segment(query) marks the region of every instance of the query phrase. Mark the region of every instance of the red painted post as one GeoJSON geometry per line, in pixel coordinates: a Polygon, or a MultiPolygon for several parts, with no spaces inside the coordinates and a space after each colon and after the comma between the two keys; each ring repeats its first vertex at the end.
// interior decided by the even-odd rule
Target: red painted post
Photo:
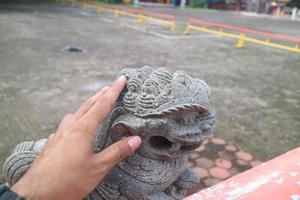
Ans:
{"type": "Polygon", "coordinates": [[[183,200],[300,200],[300,147],[299,147],[275,158],[245,172],[237,175],[209,188],[205,189],[186,198],[183,200]]]}

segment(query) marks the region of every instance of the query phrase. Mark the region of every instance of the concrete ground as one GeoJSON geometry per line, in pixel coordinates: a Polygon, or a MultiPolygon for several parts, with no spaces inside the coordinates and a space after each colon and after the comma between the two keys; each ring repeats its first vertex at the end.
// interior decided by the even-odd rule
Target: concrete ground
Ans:
{"type": "Polygon", "coordinates": [[[137,67],[145,65],[156,67],[167,67],[173,70],[182,69],[195,77],[203,79],[209,84],[212,90],[212,102],[218,114],[214,134],[251,153],[258,159],[266,160],[289,150],[299,145],[300,137],[300,55],[289,52],[252,44],[247,44],[245,49],[234,49],[234,40],[203,33],[194,33],[189,36],[182,36],[184,21],[188,16],[231,24],[235,24],[268,31],[296,36],[300,34],[299,22],[249,17],[227,12],[187,11],[170,8],[156,8],[157,11],[163,11],[178,16],[179,26],[178,31],[174,33],[170,32],[167,27],[151,23],[138,24],[135,19],[125,17],[113,18],[112,14],[105,12],[98,14],[92,11],[51,4],[29,4],[25,5],[0,5],[0,144],[0,166],[16,144],[26,140],[33,140],[46,137],[55,130],[59,122],[65,114],[73,112],[87,97],[111,82],[118,71],[126,67],[137,67]],[[62,50],[69,45],[79,46],[85,49],[86,53],[66,53],[62,50]]]}

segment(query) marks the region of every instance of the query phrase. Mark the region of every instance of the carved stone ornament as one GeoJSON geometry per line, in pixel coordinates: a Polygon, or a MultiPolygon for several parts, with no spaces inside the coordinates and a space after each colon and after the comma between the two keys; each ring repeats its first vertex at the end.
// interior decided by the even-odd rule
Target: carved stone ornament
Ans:
{"type": "MultiPolygon", "coordinates": [[[[99,152],[109,145],[127,136],[138,135],[142,138],[142,145],[137,151],[114,167],[90,194],[85,198],[89,200],[173,200],[181,199],[186,195],[187,191],[199,183],[199,178],[192,170],[187,167],[187,153],[199,147],[203,141],[211,135],[215,118],[215,114],[209,103],[209,87],[204,81],[192,78],[183,71],[172,73],[165,68],[159,68],[155,70],[148,66],[140,68],[123,69],[118,76],[125,75],[128,79],[127,84],[108,117],[98,129],[94,145],[94,151],[99,152]]],[[[43,139],[35,142],[24,142],[18,145],[7,159],[4,165],[4,171],[8,184],[12,186],[23,176],[46,144],[48,139],[43,139]]]]}

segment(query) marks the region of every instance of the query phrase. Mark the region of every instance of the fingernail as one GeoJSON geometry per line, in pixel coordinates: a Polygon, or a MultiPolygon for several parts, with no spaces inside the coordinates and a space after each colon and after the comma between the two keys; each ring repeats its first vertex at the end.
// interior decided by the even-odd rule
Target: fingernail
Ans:
{"type": "Polygon", "coordinates": [[[117,82],[120,82],[127,81],[127,80],[126,76],[122,75],[117,79],[116,83],[117,82]]]}
{"type": "Polygon", "coordinates": [[[138,136],[135,136],[131,137],[128,141],[128,143],[132,150],[133,149],[137,149],[141,144],[141,138],[138,136]]]}
{"type": "Polygon", "coordinates": [[[109,86],[106,86],[102,88],[102,92],[104,93],[105,92],[109,89],[109,86]]]}

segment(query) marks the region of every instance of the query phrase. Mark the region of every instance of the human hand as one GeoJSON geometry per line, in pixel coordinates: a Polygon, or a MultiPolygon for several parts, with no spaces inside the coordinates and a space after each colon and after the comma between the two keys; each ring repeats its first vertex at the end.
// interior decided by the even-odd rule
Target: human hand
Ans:
{"type": "Polygon", "coordinates": [[[28,200],[42,199],[45,200],[58,200],[62,199],[67,200],[71,199],[74,200],[83,198],[94,189],[97,185],[105,176],[111,168],[126,157],[140,146],[141,142],[140,137],[136,136],[130,137],[113,144],[101,152],[95,154],[93,150],[93,145],[97,128],[106,117],[113,106],[126,83],[126,77],[122,76],[110,87],[106,87],[88,100],[73,114],[65,116],[55,133],[49,136],[47,145],[24,176],[10,189],[28,200]]]}

